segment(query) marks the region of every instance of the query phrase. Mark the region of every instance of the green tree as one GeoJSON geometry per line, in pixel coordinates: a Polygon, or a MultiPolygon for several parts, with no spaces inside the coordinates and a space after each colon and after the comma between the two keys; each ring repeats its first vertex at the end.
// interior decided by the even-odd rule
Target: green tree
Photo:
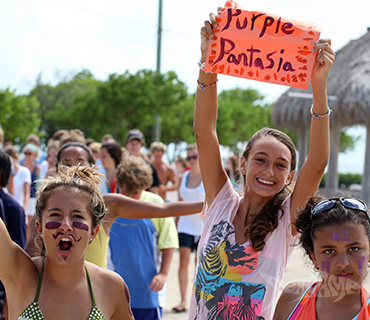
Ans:
{"type": "Polygon", "coordinates": [[[9,89],[0,90],[0,124],[5,133],[5,137],[17,143],[24,142],[29,134],[37,132],[37,129],[41,122],[37,112],[39,108],[39,104],[36,98],[22,95],[16,95],[16,92],[9,89]]]}
{"type": "Polygon", "coordinates": [[[266,126],[270,128],[272,124],[270,120],[271,116],[272,106],[269,104],[263,102],[264,96],[260,94],[257,90],[236,88],[231,90],[225,90],[220,93],[218,101],[219,109],[217,127],[218,136],[221,144],[229,147],[235,151],[239,151],[237,146],[238,142],[244,142],[249,140],[253,134],[261,128],[266,126]]]}
{"type": "MultiPolygon", "coordinates": [[[[179,139],[187,139],[182,135],[188,131],[173,127],[175,123],[182,124],[176,119],[171,127],[169,119],[185,114],[189,109],[188,96],[186,86],[179,80],[174,72],[170,72],[163,74],[148,70],[140,70],[135,74],[131,74],[127,71],[123,74],[111,74],[107,81],[100,83],[97,87],[95,92],[89,92],[75,98],[75,121],[84,119],[78,126],[91,137],[99,140],[103,134],[110,133],[119,141],[123,142],[124,137],[128,130],[135,128],[141,129],[149,142],[152,135],[155,112],[161,116],[163,131],[161,140],[167,143],[173,139],[173,135],[170,131],[180,134],[179,139]]],[[[191,124],[188,128],[192,128],[191,124]]]]}
{"type": "Polygon", "coordinates": [[[352,136],[347,134],[345,130],[342,130],[341,134],[341,138],[340,143],[341,144],[340,148],[340,152],[343,153],[349,152],[354,150],[356,143],[359,141],[360,137],[361,136],[352,136]]]}
{"type": "Polygon", "coordinates": [[[95,91],[99,81],[95,79],[90,71],[86,70],[83,70],[79,72],[72,72],[63,76],[58,76],[58,82],[55,86],[42,82],[40,75],[38,78],[35,86],[31,91],[29,96],[34,97],[40,102],[39,116],[41,120],[41,125],[39,129],[43,134],[46,139],[50,138],[57,129],[67,129],[78,128],[81,123],[80,115],[76,114],[75,101],[78,97],[87,93],[92,93],[95,91]]]}

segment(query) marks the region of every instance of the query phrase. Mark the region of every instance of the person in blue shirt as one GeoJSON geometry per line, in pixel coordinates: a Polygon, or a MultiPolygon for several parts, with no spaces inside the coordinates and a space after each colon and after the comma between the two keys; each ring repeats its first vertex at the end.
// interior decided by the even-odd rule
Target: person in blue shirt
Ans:
{"type": "MultiPolygon", "coordinates": [[[[8,183],[11,171],[11,162],[10,158],[4,151],[0,150],[0,217],[3,221],[12,240],[16,243],[23,248],[26,242],[26,232],[25,215],[23,209],[14,197],[13,197],[4,191],[8,183]]],[[[3,317],[3,307],[5,303],[5,290],[2,283],[0,281],[0,319],[4,318],[3,317]]]]}
{"type": "MultiPolygon", "coordinates": [[[[164,306],[166,283],[174,249],[178,247],[178,238],[175,224],[173,218],[130,219],[118,217],[111,227],[109,244],[111,256],[111,260],[108,264],[110,268],[120,274],[126,281],[132,298],[131,303],[133,313],[136,320],[157,320],[162,319],[162,307],[164,306]]],[[[117,175],[117,184],[121,194],[137,200],[146,202],[163,203],[163,199],[158,195],[151,192],[145,191],[152,183],[152,172],[150,167],[141,157],[129,156],[122,161],[118,168],[117,175]]]]}

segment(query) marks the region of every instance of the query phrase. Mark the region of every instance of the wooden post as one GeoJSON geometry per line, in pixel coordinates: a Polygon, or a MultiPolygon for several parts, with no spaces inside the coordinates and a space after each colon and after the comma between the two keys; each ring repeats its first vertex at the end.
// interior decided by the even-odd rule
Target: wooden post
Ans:
{"type": "Polygon", "coordinates": [[[302,126],[298,134],[298,151],[299,155],[298,160],[298,165],[296,169],[296,173],[297,175],[300,171],[304,163],[307,156],[307,152],[308,136],[307,131],[308,133],[308,128],[302,126]]]}
{"type": "Polygon", "coordinates": [[[366,127],[367,134],[366,132],[366,141],[365,158],[363,174],[362,181],[362,186],[363,190],[362,191],[362,198],[366,203],[370,203],[370,127],[368,124],[366,127]]]}
{"type": "Polygon", "coordinates": [[[337,195],[338,185],[339,180],[338,175],[338,155],[340,150],[340,146],[341,128],[339,127],[332,127],[330,130],[330,155],[328,169],[326,179],[326,196],[331,197],[337,195]]]}

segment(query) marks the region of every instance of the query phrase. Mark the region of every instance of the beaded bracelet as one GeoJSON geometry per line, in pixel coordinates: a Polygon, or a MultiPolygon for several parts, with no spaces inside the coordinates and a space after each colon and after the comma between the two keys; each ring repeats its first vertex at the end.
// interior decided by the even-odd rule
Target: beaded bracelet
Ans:
{"type": "Polygon", "coordinates": [[[312,116],[312,117],[317,118],[325,118],[329,117],[332,111],[333,110],[329,108],[331,107],[328,107],[328,111],[324,114],[320,114],[320,115],[313,112],[313,105],[311,105],[310,112],[312,116]]]}
{"type": "Polygon", "coordinates": [[[202,83],[199,82],[199,78],[197,81],[197,88],[201,90],[202,91],[206,90],[205,89],[213,87],[217,85],[218,80],[218,78],[215,82],[208,85],[206,85],[202,83]]]}

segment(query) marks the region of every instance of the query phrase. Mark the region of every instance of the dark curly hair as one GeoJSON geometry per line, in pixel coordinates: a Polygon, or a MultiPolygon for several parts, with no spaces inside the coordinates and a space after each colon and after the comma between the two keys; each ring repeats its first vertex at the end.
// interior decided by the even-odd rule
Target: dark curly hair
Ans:
{"type": "Polygon", "coordinates": [[[310,198],[303,209],[299,211],[295,224],[298,232],[301,233],[299,244],[303,247],[305,251],[311,258],[310,253],[314,252],[314,242],[317,232],[328,226],[336,225],[340,225],[344,223],[351,223],[363,226],[370,243],[370,222],[365,212],[358,210],[345,207],[340,203],[339,198],[331,198],[337,200],[333,207],[322,214],[320,213],[311,216],[311,209],[319,202],[325,199],[325,198],[315,196],[310,198]]]}
{"type": "MultiPolygon", "coordinates": [[[[246,229],[245,235],[251,240],[252,246],[255,251],[262,251],[264,248],[266,243],[265,241],[267,236],[277,228],[279,219],[279,210],[282,209],[282,204],[292,191],[289,187],[289,185],[287,185],[269,201],[263,209],[263,213],[256,216],[249,227],[246,229]]],[[[262,128],[254,134],[248,143],[242,155],[247,162],[249,154],[256,141],[263,137],[272,136],[287,146],[291,154],[291,163],[290,172],[294,171],[296,166],[296,150],[293,142],[289,136],[281,131],[270,128],[262,128]]]]}

